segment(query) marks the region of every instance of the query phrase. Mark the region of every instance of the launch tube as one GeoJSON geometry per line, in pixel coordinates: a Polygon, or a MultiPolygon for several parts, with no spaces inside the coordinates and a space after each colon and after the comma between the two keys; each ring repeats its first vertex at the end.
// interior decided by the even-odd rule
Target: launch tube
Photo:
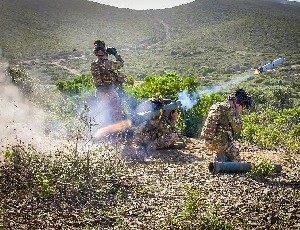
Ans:
{"type": "Polygon", "coordinates": [[[147,120],[154,119],[155,119],[162,115],[168,116],[168,113],[172,111],[173,110],[178,109],[182,107],[182,105],[180,101],[175,101],[171,103],[163,106],[161,109],[152,111],[149,111],[141,113],[137,113],[133,119],[133,123],[136,125],[137,125],[147,120]]]}
{"type": "MultiPolygon", "coordinates": [[[[209,164],[209,170],[210,172],[215,174],[220,173],[244,173],[248,172],[256,166],[252,163],[248,163],[232,162],[212,162],[210,163],[209,164]]],[[[277,173],[281,172],[282,168],[280,164],[273,164],[275,169],[276,174],[277,173]]]]}

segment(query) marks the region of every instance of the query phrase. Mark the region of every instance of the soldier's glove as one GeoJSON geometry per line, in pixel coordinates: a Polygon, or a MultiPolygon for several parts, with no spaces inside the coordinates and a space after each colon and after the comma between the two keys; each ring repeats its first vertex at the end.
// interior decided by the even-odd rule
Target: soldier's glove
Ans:
{"type": "Polygon", "coordinates": [[[116,48],[110,47],[109,46],[106,50],[107,53],[111,55],[115,55],[114,56],[118,53],[117,52],[116,48]]]}

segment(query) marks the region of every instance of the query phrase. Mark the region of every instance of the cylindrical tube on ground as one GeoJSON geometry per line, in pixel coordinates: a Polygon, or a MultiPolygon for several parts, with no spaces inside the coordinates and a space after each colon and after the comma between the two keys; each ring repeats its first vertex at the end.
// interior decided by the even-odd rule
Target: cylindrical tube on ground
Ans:
{"type": "MultiPolygon", "coordinates": [[[[212,162],[210,163],[209,164],[209,170],[210,172],[215,174],[220,173],[244,173],[248,172],[253,168],[256,166],[252,163],[248,163],[232,162],[212,162]]],[[[282,168],[280,164],[273,164],[275,168],[275,172],[277,173],[281,172],[282,168]]]]}

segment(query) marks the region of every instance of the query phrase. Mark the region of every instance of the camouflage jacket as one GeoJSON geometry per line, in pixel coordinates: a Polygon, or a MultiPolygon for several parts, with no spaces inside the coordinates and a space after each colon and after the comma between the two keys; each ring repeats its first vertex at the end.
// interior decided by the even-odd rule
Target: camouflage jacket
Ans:
{"type": "Polygon", "coordinates": [[[225,143],[233,141],[234,136],[240,133],[242,128],[242,123],[241,119],[239,115],[231,105],[227,102],[220,102],[215,104],[211,107],[207,117],[200,136],[204,139],[214,143],[225,143]]]}
{"type": "Polygon", "coordinates": [[[154,119],[148,120],[142,123],[136,127],[134,131],[135,135],[135,138],[140,139],[142,136],[142,139],[147,140],[153,140],[157,138],[161,137],[165,135],[168,135],[175,132],[175,121],[168,121],[164,118],[160,118],[162,119],[154,119]]]}
{"type": "Polygon", "coordinates": [[[98,86],[118,86],[122,85],[125,81],[125,75],[120,72],[120,68],[123,66],[123,62],[121,61],[101,60],[97,60],[91,63],[91,71],[95,85],[98,86]]]}

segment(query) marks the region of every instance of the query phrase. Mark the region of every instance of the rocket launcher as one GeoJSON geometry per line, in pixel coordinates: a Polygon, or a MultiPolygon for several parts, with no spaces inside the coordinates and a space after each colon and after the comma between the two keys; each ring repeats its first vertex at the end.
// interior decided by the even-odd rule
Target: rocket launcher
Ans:
{"type": "Polygon", "coordinates": [[[156,119],[158,119],[163,116],[168,117],[171,111],[182,107],[182,105],[180,101],[176,101],[168,99],[163,99],[161,105],[153,103],[152,110],[144,112],[136,113],[132,119],[133,123],[133,125],[137,125],[147,120],[156,119]]]}
{"type": "Polygon", "coordinates": [[[149,101],[146,102],[148,110],[149,111],[134,114],[134,116],[129,119],[123,120],[107,126],[99,129],[95,134],[95,138],[97,139],[105,136],[110,134],[118,132],[122,130],[125,130],[133,126],[136,126],[147,120],[155,119],[159,119],[163,117],[168,117],[171,111],[177,109],[181,108],[182,105],[180,101],[175,101],[168,99],[164,99],[155,102],[149,101]]]}
{"type": "MultiPolygon", "coordinates": [[[[251,163],[230,162],[212,162],[210,163],[209,164],[209,171],[214,174],[221,173],[246,173],[250,171],[255,168],[255,164],[251,163]]],[[[281,165],[279,164],[274,164],[275,172],[276,173],[280,173],[282,169],[281,165]]]]}

